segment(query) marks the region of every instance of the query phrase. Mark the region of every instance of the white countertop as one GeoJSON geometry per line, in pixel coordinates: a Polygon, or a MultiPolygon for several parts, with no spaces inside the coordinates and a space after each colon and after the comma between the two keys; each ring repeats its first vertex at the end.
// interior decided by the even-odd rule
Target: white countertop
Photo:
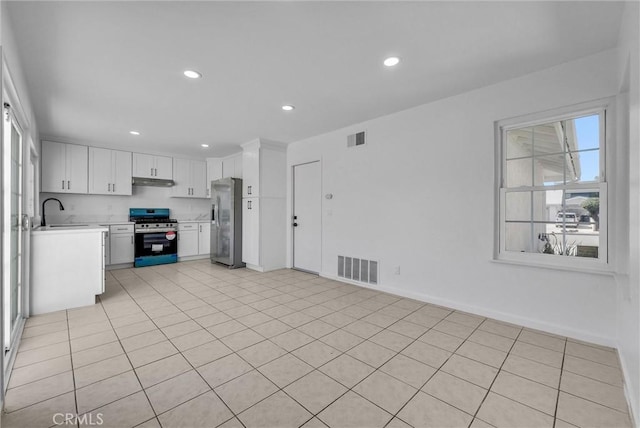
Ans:
{"type": "Polygon", "coordinates": [[[63,233],[67,234],[71,232],[76,233],[85,233],[108,232],[109,228],[103,225],[87,224],[79,224],[77,225],[63,225],[39,226],[31,230],[31,234],[50,234],[63,233]]]}

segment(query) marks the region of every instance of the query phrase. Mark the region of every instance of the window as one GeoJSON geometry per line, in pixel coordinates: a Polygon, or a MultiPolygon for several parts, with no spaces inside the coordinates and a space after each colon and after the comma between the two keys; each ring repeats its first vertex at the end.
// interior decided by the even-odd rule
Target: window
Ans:
{"type": "Polygon", "coordinates": [[[497,259],[578,268],[603,269],[607,263],[607,185],[605,171],[606,107],[601,103],[596,108],[566,110],[562,112],[512,119],[498,123],[498,152],[500,158],[498,180],[499,225],[497,245],[497,259]]]}

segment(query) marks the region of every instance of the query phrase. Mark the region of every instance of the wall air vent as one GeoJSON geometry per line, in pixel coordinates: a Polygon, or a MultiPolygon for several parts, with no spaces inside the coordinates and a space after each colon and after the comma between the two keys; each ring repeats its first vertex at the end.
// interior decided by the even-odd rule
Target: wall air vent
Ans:
{"type": "Polygon", "coordinates": [[[374,261],[368,260],[345,256],[338,256],[338,277],[369,284],[378,284],[378,262],[374,261]]]}
{"type": "Polygon", "coordinates": [[[366,136],[364,131],[356,133],[347,136],[347,147],[353,147],[365,145],[366,140],[366,136]]]}

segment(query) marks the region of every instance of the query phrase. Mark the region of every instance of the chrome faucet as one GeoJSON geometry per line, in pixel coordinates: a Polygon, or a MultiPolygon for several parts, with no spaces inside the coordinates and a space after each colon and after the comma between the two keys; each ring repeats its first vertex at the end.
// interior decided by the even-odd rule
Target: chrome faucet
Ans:
{"type": "Polygon", "coordinates": [[[42,204],[41,219],[41,226],[46,226],[45,215],[45,203],[50,200],[54,200],[58,202],[60,210],[64,210],[64,207],[60,200],[56,198],[49,198],[44,200],[42,204]]]}

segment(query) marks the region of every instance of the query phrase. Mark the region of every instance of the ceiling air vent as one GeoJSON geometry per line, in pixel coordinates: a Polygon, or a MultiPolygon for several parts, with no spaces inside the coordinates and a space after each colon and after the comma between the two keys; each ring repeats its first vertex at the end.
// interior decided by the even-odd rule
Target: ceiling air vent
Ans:
{"type": "Polygon", "coordinates": [[[365,133],[364,131],[356,133],[347,136],[347,147],[352,147],[365,145],[365,133]]]}

